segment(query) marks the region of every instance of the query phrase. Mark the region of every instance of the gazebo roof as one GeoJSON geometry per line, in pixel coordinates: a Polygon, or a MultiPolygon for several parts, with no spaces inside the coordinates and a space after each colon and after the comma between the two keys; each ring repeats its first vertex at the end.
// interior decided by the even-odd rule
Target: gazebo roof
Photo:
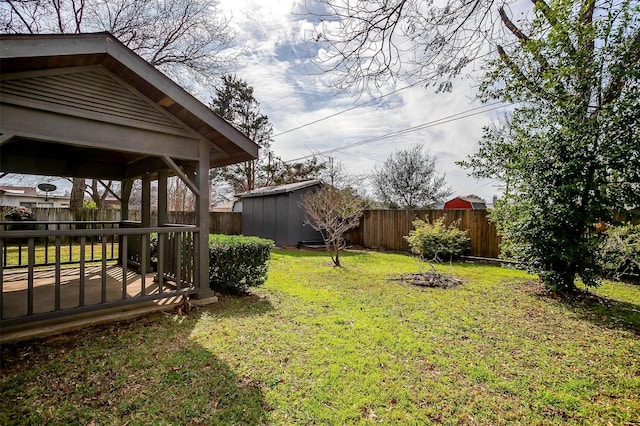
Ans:
{"type": "Polygon", "coordinates": [[[258,146],[203,104],[108,33],[0,36],[0,159],[0,169],[5,172],[116,179],[125,179],[156,171],[172,161],[180,167],[199,158],[199,142],[204,139],[210,144],[210,166],[215,167],[251,160],[257,157],[258,146]]]}

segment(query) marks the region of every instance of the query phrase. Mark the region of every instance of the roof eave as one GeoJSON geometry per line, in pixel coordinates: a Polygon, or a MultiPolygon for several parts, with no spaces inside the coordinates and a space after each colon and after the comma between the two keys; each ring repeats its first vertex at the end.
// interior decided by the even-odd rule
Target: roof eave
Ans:
{"type": "Polygon", "coordinates": [[[103,66],[151,99],[159,106],[186,124],[211,143],[218,153],[212,160],[212,166],[222,166],[255,159],[258,155],[258,145],[252,141],[177,84],[124,45],[111,34],[104,33],[22,35],[4,34],[0,35],[0,65],[5,73],[9,71],[11,61],[42,58],[38,65],[42,69],[53,68],[66,56],[73,56],[103,66]]]}

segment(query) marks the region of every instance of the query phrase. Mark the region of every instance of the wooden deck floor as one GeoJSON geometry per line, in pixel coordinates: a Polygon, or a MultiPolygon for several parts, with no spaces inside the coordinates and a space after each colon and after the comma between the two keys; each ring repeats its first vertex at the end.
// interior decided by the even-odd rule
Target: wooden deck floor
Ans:
{"type": "MultiPolygon", "coordinates": [[[[3,278],[3,320],[27,315],[28,304],[27,271],[5,272],[3,278]]],[[[55,310],[55,284],[54,271],[50,269],[34,271],[33,308],[33,314],[50,312],[55,310]]],[[[80,280],[79,269],[75,268],[61,269],[60,284],[60,309],[68,309],[80,306],[80,280]]],[[[101,265],[86,267],[85,274],[84,306],[100,304],[102,299],[102,276],[101,265]]],[[[123,272],[122,266],[108,265],[106,269],[106,302],[122,300],[123,272]]],[[[127,270],[126,298],[133,298],[140,295],[143,290],[143,277],[133,271],[127,270]]],[[[154,282],[154,274],[150,273],[144,276],[144,295],[158,294],[158,283],[154,282]]]]}
{"type": "MultiPolygon", "coordinates": [[[[123,320],[147,314],[154,311],[167,310],[182,302],[181,296],[175,296],[150,301],[143,301],[129,305],[82,313],[70,313],[69,315],[2,327],[0,331],[0,343],[29,339],[68,331],[106,322],[123,320]]],[[[3,319],[16,318],[27,314],[27,271],[3,271],[3,319]]],[[[33,312],[37,314],[55,311],[55,284],[54,271],[50,269],[34,271],[33,312]]],[[[77,268],[61,269],[60,286],[60,309],[67,309],[79,306],[79,291],[80,287],[79,272],[77,268]]],[[[101,265],[86,267],[84,305],[100,304],[102,296],[101,265]]],[[[122,300],[122,266],[108,265],[106,272],[106,290],[107,302],[122,300]]],[[[132,299],[141,294],[143,282],[141,275],[129,269],[127,275],[126,298],[132,299]]],[[[154,273],[149,273],[144,276],[144,288],[146,296],[159,293],[158,283],[154,281],[154,273]]],[[[208,299],[207,304],[215,300],[208,299]]]]}

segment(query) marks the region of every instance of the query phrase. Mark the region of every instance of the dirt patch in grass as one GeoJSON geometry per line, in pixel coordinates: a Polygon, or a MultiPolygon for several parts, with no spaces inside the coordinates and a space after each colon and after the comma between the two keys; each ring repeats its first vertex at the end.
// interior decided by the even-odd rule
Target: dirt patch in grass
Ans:
{"type": "Polygon", "coordinates": [[[428,272],[410,273],[401,274],[400,276],[389,279],[395,281],[399,281],[408,284],[421,287],[440,288],[452,288],[463,284],[463,281],[450,275],[433,271],[428,272]]]}

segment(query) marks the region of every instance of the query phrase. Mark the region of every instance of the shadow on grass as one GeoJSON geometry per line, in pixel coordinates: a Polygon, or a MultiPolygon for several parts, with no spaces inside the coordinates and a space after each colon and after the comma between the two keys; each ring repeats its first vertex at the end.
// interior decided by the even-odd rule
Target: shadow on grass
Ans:
{"type": "Polygon", "coordinates": [[[231,294],[224,294],[218,295],[218,302],[201,309],[219,317],[244,317],[264,314],[274,309],[270,301],[264,297],[251,293],[237,295],[231,294]]]}
{"type": "MultiPolygon", "coordinates": [[[[281,248],[276,248],[271,252],[278,255],[297,258],[310,257],[329,257],[329,251],[325,248],[315,249],[305,248],[299,249],[291,248],[287,249],[281,248]]],[[[348,249],[340,252],[340,257],[366,256],[369,255],[369,251],[354,249],[348,249]]]]}
{"type": "Polygon", "coordinates": [[[632,303],[620,301],[590,293],[586,291],[578,291],[577,293],[564,295],[551,295],[547,294],[541,297],[548,298],[552,298],[559,301],[568,307],[581,317],[599,326],[625,330],[640,335],[640,306],[632,303]]]}
{"type": "MultiPolygon", "coordinates": [[[[188,338],[197,318],[198,314],[181,318],[155,314],[129,322],[89,328],[64,335],[1,346],[0,381],[0,424],[126,424],[131,422],[141,424],[265,424],[268,409],[260,385],[250,377],[239,375],[214,353],[188,338]]],[[[267,305],[257,304],[262,310],[267,305]]]]}

